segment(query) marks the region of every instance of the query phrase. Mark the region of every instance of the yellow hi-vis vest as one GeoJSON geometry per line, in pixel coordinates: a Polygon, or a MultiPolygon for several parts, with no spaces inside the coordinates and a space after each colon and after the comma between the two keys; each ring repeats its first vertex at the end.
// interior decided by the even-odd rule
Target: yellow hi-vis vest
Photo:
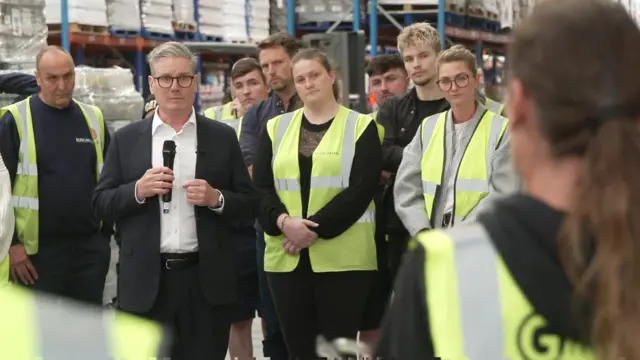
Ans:
{"type": "Polygon", "coordinates": [[[424,273],[426,285],[426,305],[428,309],[428,320],[436,357],[444,359],[494,359],[529,360],[534,359],[579,360],[596,359],[591,350],[545,331],[547,321],[537,313],[514,279],[493,245],[489,236],[481,224],[472,223],[445,230],[435,230],[419,234],[416,239],[425,248],[425,260],[424,273]]]}
{"type": "MultiPolygon", "coordinates": [[[[487,110],[478,123],[461,160],[456,177],[454,197],[454,224],[462,221],[481,200],[489,194],[489,179],[492,171],[491,160],[498,146],[507,127],[508,120],[487,110]]],[[[437,190],[442,185],[445,154],[444,150],[445,132],[448,111],[427,117],[422,123],[420,129],[422,136],[422,149],[421,172],[426,211],[434,227],[439,227],[434,224],[433,207],[437,190]]]]}
{"type": "Polygon", "coordinates": [[[233,115],[232,110],[232,102],[225,103],[226,104],[209,108],[204,112],[204,116],[210,119],[220,121],[230,126],[234,129],[238,136],[238,138],[240,137],[242,122],[242,118],[237,118],[233,115]]]}
{"type": "Polygon", "coordinates": [[[15,286],[0,287],[0,331],[0,359],[23,360],[46,359],[113,359],[140,360],[163,359],[162,355],[167,349],[169,341],[161,327],[153,322],[122,313],[104,312],[100,309],[86,308],[74,302],[65,302],[15,286]]]}
{"type": "MultiPolygon", "coordinates": [[[[13,199],[16,222],[16,229],[19,241],[24,245],[27,254],[32,255],[38,253],[39,225],[39,212],[38,173],[36,147],[30,103],[30,98],[0,109],[0,116],[4,115],[7,111],[11,112],[16,124],[20,140],[20,147],[17,172],[13,187],[13,199]]],[[[98,107],[82,103],[74,100],[84,115],[94,143],[96,154],[96,176],[99,180],[103,165],[103,150],[105,134],[105,126],[102,113],[98,107]]]]}
{"type": "MultiPolygon", "coordinates": [[[[323,207],[349,185],[350,174],[357,140],[372,121],[371,117],[341,106],[329,128],[313,153],[308,210],[308,217],[312,215],[323,207]]],[[[375,209],[373,198],[368,208],[354,225],[337,237],[327,240],[319,239],[308,248],[312,268],[314,272],[334,272],[360,270],[377,270],[375,235],[375,209]]],[[[300,191],[300,172],[298,160],[299,142],[303,110],[298,110],[275,117],[267,122],[267,131],[273,146],[272,166],[276,192],[292,218],[302,218],[302,205],[300,191]]],[[[264,264],[266,272],[291,272],[297,267],[300,255],[289,255],[283,249],[283,236],[270,236],[265,234],[266,246],[264,264]]]]}
{"type": "Polygon", "coordinates": [[[0,263],[0,288],[1,288],[9,283],[10,267],[10,260],[8,255],[8,253],[0,263]]]}
{"type": "Polygon", "coordinates": [[[505,105],[489,98],[486,98],[485,107],[490,111],[501,116],[504,116],[503,112],[505,107],[505,105]]]}

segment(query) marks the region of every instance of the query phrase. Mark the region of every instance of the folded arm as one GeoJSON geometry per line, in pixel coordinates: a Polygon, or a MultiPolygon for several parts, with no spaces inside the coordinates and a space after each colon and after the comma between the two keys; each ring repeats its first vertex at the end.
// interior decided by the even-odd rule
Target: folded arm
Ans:
{"type": "Polygon", "coordinates": [[[397,144],[396,133],[397,135],[397,123],[399,119],[396,119],[394,100],[387,101],[379,110],[377,117],[377,122],[384,127],[384,136],[382,146],[382,169],[391,173],[396,173],[402,160],[403,152],[403,147],[397,144]]]}

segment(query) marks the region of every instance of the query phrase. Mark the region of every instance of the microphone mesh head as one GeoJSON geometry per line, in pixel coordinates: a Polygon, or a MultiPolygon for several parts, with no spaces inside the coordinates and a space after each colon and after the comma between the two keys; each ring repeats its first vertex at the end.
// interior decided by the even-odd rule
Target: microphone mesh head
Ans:
{"type": "Polygon", "coordinates": [[[163,151],[175,151],[176,147],[176,145],[174,141],[172,140],[165,140],[163,144],[163,151]]]}

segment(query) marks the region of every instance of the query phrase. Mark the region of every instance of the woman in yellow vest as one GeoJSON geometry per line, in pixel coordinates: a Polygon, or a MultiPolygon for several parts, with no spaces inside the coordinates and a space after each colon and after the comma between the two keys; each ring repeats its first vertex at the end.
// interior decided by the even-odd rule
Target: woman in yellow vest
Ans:
{"type": "Polygon", "coordinates": [[[458,45],[442,52],[437,61],[438,85],[451,105],[451,109],[424,119],[411,143],[405,148],[402,161],[396,176],[394,191],[395,207],[399,217],[412,236],[425,229],[447,227],[473,218],[501,194],[516,191],[518,182],[509,162],[507,119],[487,110],[482,103],[477,101],[476,94],[480,81],[475,64],[475,56],[468,50],[458,45]]]}
{"type": "Polygon", "coordinates": [[[339,94],[335,72],[330,65],[326,55],[317,49],[305,49],[292,58],[292,69],[297,93],[304,105],[302,109],[278,116],[270,120],[258,146],[258,158],[254,166],[254,183],[263,196],[259,219],[266,234],[265,269],[284,336],[291,357],[304,360],[316,358],[315,347],[317,335],[322,335],[329,339],[356,336],[365,304],[377,265],[375,236],[375,210],[373,199],[377,189],[381,168],[381,146],[375,121],[370,117],[342,106],[337,100],[339,94]]]}
{"type": "Polygon", "coordinates": [[[513,32],[509,52],[508,108],[514,165],[524,181],[528,195],[512,195],[496,203],[491,211],[480,215],[478,221],[450,229],[421,233],[398,279],[396,297],[389,312],[376,355],[386,359],[430,359],[434,356],[449,359],[514,359],[607,360],[640,359],[640,313],[637,308],[640,303],[640,161],[640,83],[639,57],[640,30],[623,5],[607,0],[540,1],[513,32]]]}
{"type": "Polygon", "coordinates": [[[14,233],[15,219],[12,203],[12,192],[10,176],[1,155],[0,156],[0,287],[8,284],[10,270],[8,253],[14,233]]]}

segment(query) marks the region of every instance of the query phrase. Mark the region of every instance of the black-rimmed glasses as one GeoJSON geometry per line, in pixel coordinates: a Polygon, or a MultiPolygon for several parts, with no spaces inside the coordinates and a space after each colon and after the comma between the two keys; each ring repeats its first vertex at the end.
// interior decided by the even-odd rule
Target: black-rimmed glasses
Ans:
{"type": "Polygon", "coordinates": [[[173,85],[174,81],[177,81],[178,85],[183,88],[187,88],[191,86],[195,77],[196,76],[183,75],[176,77],[166,76],[154,77],[158,84],[162,88],[169,88],[173,85]]]}
{"type": "Polygon", "coordinates": [[[468,86],[470,77],[468,74],[460,74],[452,80],[449,78],[442,78],[436,82],[441,91],[448,92],[452,87],[454,83],[459,88],[464,88],[468,86]]]}

